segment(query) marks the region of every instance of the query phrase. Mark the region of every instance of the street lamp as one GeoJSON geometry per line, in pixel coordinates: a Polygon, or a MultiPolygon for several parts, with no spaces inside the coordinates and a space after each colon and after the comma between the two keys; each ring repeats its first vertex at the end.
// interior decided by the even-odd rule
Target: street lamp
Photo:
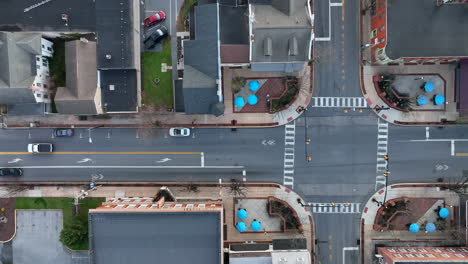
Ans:
{"type": "Polygon", "coordinates": [[[91,134],[91,129],[93,128],[89,128],[88,131],[89,136],[88,134],[88,136],[89,140],[88,140],[91,145],[92,141],[91,134]]]}

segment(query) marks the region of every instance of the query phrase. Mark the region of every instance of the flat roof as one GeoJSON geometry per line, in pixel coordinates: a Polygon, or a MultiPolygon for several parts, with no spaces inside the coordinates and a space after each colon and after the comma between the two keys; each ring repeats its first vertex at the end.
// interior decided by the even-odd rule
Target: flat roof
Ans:
{"type": "Polygon", "coordinates": [[[95,29],[95,0],[82,0],[76,1],[70,0],[50,1],[33,8],[34,5],[44,1],[18,0],[13,1],[0,1],[0,31],[24,31],[63,32],[73,31],[76,32],[93,32],[95,29]],[[68,14],[68,26],[62,19],[62,14],[68,14]]]}
{"type": "Polygon", "coordinates": [[[235,6],[219,5],[220,35],[220,40],[221,44],[249,44],[249,36],[248,13],[248,6],[235,6]]]}
{"type": "Polygon", "coordinates": [[[107,69],[112,68],[134,68],[133,61],[134,52],[133,39],[133,4],[132,6],[133,0],[121,0],[119,3],[114,0],[97,0],[95,13],[96,15],[96,20],[97,50],[97,62],[98,68],[103,68],[107,69]],[[106,57],[110,54],[110,58],[106,57]]]}
{"type": "Polygon", "coordinates": [[[137,72],[133,69],[116,69],[112,70],[99,70],[100,83],[102,98],[102,105],[106,112],[128,112],[137,111],[137,72]]]}
{"type": "Polygon", "coordinates": [[[438,57],[461,56],[468,56],[468,17],[465,4],[447,4],[437,7],[435,1],[423,0],[387,0],[387,43],[385,51],[387,56],[391,59],[396,59],[406,57],[438,57]]]}
{"type": "Polygon", "coordinates": [[[91,263],[100,264],[125,264],[129,263],[148,264],[158,263],[173,264],[187,263],[198,264],[221,264],[221,212],[184,212],[168,213],[164,212],[152,213],[137,212],[139,213],[89,213],[90,227],[90,245],[92,250],[91,263]]]}

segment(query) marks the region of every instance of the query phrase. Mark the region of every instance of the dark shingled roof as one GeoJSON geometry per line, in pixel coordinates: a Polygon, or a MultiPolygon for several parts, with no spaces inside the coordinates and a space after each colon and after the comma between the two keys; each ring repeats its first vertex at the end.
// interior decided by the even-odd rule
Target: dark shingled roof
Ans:
{"type": "Polygon", "coordinates": [[[122,112],[137,111],[137,93],[136,89],[137,83],[137,77],[136,70],[132,69],[120,69],[116,70],[99,70],[101,83],[102,105],[106,112],[122,112]],[[111,90],[111,85],[113,85],[113,90],[111,90]]]}
{"type": "Polygon", "coordinates": [[[112,0],[98,0],[96,3],[96,33],[98,41],[98,59],[98,68],[104,69],[113,68],[133,68],[133,58],[134,54],[132,22],[133,18],[133,9],[132,0],[122,0],[118,1],[112,0]],[[107,59],[105,55],[111,55],[111,59],[107,59]]]}
{"type": "Polygon", "coordinates": [[[465,5],[459,4],[448,4],[437,7],[435,1],[425,0],[387,0],[387,43],[385,51],[387,56],[393,60],[405,57],[434,57],[457,56],[468,56],[468,17],[465,5]]]}
{"type": "Polygon", "coordinates": [[[89,213],[90,227],[90,246],[92,251],[91,263],[98,264],[126,264],[130,263],[147,264],[161,263],[168,264],[180,264],[184,263],[199,264],[221,264],[221,216],[219,212],[179,212],[175,213],[155,212],[146,213],[140,212],[136,213],[89,213]]]}
{"type": "Polygon", "coordinates": [[[220,80],[219,50],[218,9],[217,4],[208,4],[195,7],[195,40],[184,41],[184,69],[183,88],[184,106],[186,114],[211,114],[211,106],[219,102],[217,94],[218,86],[218,80],[220,80]]]}

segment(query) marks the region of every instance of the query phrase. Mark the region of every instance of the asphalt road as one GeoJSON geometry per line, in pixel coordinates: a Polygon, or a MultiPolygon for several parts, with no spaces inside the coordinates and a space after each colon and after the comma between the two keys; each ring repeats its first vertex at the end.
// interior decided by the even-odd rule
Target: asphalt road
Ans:
{"type": "MultiPolygon", "coordinates": [[[[0,167],[24,167],[24,176],[15,180],[37,181],[212,181],[236,179],[243,180],[242,171],[246,172],[245,179],[250,182],[256,181],[283,182],[284,136],[284,127],[257,129],[238,129],[235,133],[228,129],[194,129],[191,136],[186,138],[169,137],[167,129],[142,130],[97,128],[90,131],[86,129],[76,129],[73,138],[53,138],[51,129],[0,130],[0,167]],[[55,154],[25,154],[27,144],[33,142],[52,142],[55,147],[55,154]]],[[[308,117],[306,130],[304,117],[296,120],[294,189],[303,195],[309,203],[364,203],[367,196],[374,191],[376,181],[377,139],[377,118],[372,112],[364,112],[359,115],[324,117],[308,117]],[[305,162],[305,148],[312,158],[312,162],[305,162]],[[305,138],[311,138],[310,144],[306,144],[305,138]]],[[[447,182],[457,180],[467,169],[468,137],[466,129],[462,127],[431,128],[419,127],[398,127],[390,125],[388,142],[390,176],[389,183],[408,182],[433,182],[440,178],[447,182]]],[[[343,248],[355,248],[358,237],[358,221],[362,205],[358,210],[350,214],[332,213],[314,214],[317,224],[318,247],[322,263],[342,262],[343,248]]],[[[357,252],[351,250],[346,252],[346,263],[355,263],[357,252]]],[[[14,180],[7,177],[1,180],[14,180]]]]}

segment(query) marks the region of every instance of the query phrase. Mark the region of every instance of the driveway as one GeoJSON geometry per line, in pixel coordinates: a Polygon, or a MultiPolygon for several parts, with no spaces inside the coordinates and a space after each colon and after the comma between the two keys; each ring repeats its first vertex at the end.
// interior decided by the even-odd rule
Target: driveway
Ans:
{"type": "Polygon", "coordinates": [[[33,263],[38,264],[60,263],[63,264],[89,264],[88,254],[80,252],[71,252],[64,247],[59,240],[59,236],[62,229],[62,210],[17,210],[17,232],[13,241],[2,245],[1,250],[1,259],[4,263],[27,264],[33,263]]]}
{"type": "MultiPolygon", "coordinates": [[[[145,2],[141,9],[141,30],[142,36],[141,41],[143,42],[144,39],[151,34],[158,28],[163,25],[166,26],[169,32],[169,35],[175,37],[176,33],[176,24],[177,14],[184,0],[145,0],[145,2]],[[143,25],[143,20],[147,17],[155,13],[157,11],[163,11],[166,15],[166,20],[156,25],[149,28],[143,25]]],[[[146,50],[143,44],[141,50],[146,51],[160,52],[162,49],[162,44],[158,42],[155,47],[149,50],[146,50]]]]}

